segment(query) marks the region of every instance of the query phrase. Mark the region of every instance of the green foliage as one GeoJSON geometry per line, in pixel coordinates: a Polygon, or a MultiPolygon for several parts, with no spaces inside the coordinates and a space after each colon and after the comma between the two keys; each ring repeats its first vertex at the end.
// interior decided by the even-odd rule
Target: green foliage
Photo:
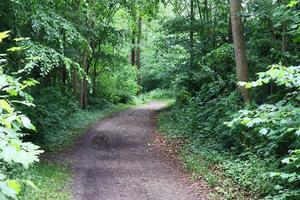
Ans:
{"type": "Polygon", "coordinates": [[[36,90],[33,93],[36,106],[33,111],[25,110],[32,119],[37,128],[39,134],[29,137],[48,151],[59,151],[71,146],[80,135],[85,133],[85,128],[92,123],[97,121],[113,111],[123,108],[120,106],[116,106],[106,101],[101,105],[101,99],[94,99],[94,103],[93,106],[86,110],[81,110],[76,101],[71,95],[66,95],[58,88],[49,87],[36,90]]]}
{"type": "Polygon", "coordinates": [[[126,66],[120,66],[120,68],[115,70],[116,71],[110,71],[104,72],[100,78],[99,79],[99,88],[102,88],[99,92],[102,97],[108,100],[113,103],[128,103],[135,95],[139,90],[139,87],[136,81],[137,73],[137,72],[134,66],[124,65],[126,66]]]}
{"type": "Polygon", "coordinates": [[[46,43],[51,44],[49,45],[53,47],[57,47],[62,53],[65,47],[79,46],[83,45],[87,42],[82,35],[78,31],[72,22],[67,20],[58,14],[51,10],[42,9],[32,16],[32,22],[31,20],[32,26],[33,34],[35,38],[43,39],[46,43]]]}
{"type": "Polygon", "coordinates": [[[281,65],[272,65],[267,72],[262,72],[258,74],[259,77],[257,81],[246,83],[240,83],[240,85],[250,88],[264,85],[272,81],[277,85],[288,88],[285,97],[281,100],[274,104],[264,104],[255,109],[239,111],[231,122],[225,123],[233,130],[231,135],[237,135],[234,137],[238,137],[237,141],[244,141],[240,144],[245,148],[254,148],[259,153],[263,153],[263,156],[276,155],[287,155],[289,149],[293,149],[291,152],[289,157],[282,160],[282,163],[288,165],[282,169],[284,172],[271,173],[271,177],[276,177],[282,180],[279,184],[281,183],[285,185],[276,185],[275,189],[278,190],[275,194],[274,198],[279,199],[296,199],[300,197],[299,184],[300,179],[299,170],[299,150],[300,146],[299,133],[300,119],[299,99],[299,89],[300,75],[299,66],[289,67],[285,67],[281,65]]]}
{"type": "MultiPolygon", "coordinates": [[[[159,127],[162,133],[168,138],[172,140],[182,140],[183,145],[179,151],[185,167],[191,173],[194,179],[204,179],[215,191],[211,194],[212,198],[221,199],[234,199],[232,198],[245,199],[250,198],[259,199],[272,191],[275,185],[267,173],[276,168],[274,158],[266,159],[262,159],[250,153],[245,152],[244,155],[237,156],[232,150],[228,150],[226,144],[230,138],[223,139],[218,135],[223,133],[225,127],[213,129],[206,128],[208,122],[200,127],[193,127],[192,118],[196,118],[198,112],[191,112],[195,107],[191,109],[176,107],[172,107],[159,114],[159,127]]],[[[203,123],[207,119],[200,118],[203,123]]],[[[191,102],[187,107],[192,106],[191,102]]],[[[213,116],[216,121],[217,116],[213,116]]]]}
{"type": "MultiPolygon", "coordinates": [[[[21,77],[11,76],[4,73],[4,65],[0,65],[0,137],[1,141],[0,150],[0,199],[4,200],[11,198],[16,199],[18,194],[21,192],[21,185],[22,180],[11,179],[9,172],[11,168],[19,167],[28,168],[30,164],[38,161],[38,155],[43,152],[39,148],[39,147],[29,142],[25,142],[21,139],[26,135],[28,130],[35,131],[35,127],[31,122],[29,118],[16,109],[16,104],[22,104],[28,106],[33,106],[30,95],[24,90],[28,87],[36,84],[37,82],[33,80],[22,80],[21,77]]],[[[1,41],[8,36],[8,32],[0,33],[1,41]]],[[[1,54],[2,64],[6,64],[5,55],[1,54]]]]}
{"type": "Polygon", "coordinates": [[[55,69],[60,68],[62,64],[68,70],[69,74],[73,68],[74,69],[78,71],[82,74],[84,73],[80,67],[79,64],[53,49],[49,47],[41,45],[40,44],[28,41],[25,44],[27,48],[25,52],[25,55],[27,59],[27,63],[25,67],[25,70],[29,73],[35,73],[37,72],[40,76],[44,77],[46,76],[55,69]]]}
{"type": "Polygon", "coordinates": [[[171,90],[161,89],[157,89],[150,92],[142,94],[138,96],[134,99],[134,103],[137,104],[145,103],[152,100],[162,100],[167,101],[171,104],[174,100],[174,92],[170,91],[171,90]]]}
{"type": "Polygon", "coordinates": [[[71,183],[71,174],[67,168],[63,166],[57,164],[43,163],[39,163],[26,170],[27,171],[22,170],[18,170],[15,172],[17,177],[21,179],[25,178],[29,178],[34,182],[36,187],[32,188],[28,186],[25,186],[25,189],[21,192],[20,196],[20,200],[41,200],[39,199],[52,200],[56,199],[63,200],[71,200],[71,193],[70,189],[71,183]]]}

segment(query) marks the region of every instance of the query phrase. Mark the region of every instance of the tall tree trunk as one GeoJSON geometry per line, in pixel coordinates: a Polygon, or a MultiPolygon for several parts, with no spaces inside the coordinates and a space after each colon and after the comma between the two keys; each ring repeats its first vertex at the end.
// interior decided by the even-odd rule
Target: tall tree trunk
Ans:
{"type": "MultiPolygon", "coordinates": [[[[66,89],[67,83],[67,71],[66,66],[62,61],[61,65],[62,69],[62,83],[64,87],[64,89],[66,89]]],[[[62,31],[63,33],[62,32],[63,37],[62,41],[63,43],[62,52],[61,52],[64,57],[65,55],[65,46],[66,36],[64,31],[62,31]]]]}
{"type": "Polygon", "coordinates": [[[207,22],[209,19],[209,15],[208,2],[207,0],[204,0],[205,14],[207,22]]]}
{"type": "Polygon", "coordinates": [[[194,6],[194,0],[190,0],[190,39],[189,37],[190,41],[190,69],[193,70],[194,68],[194,42],[195,44],[194,37],[194,23],[195,19],[194,6]]]}
{"type": "Polygon", "coordinates": [[[229,14],[228,18],[228,22],[229,26],[228,27],[228,43],[231,44],[233,43],[232,32],[232,26],[231,19],[231,15],[229,14]]]}
{"type": "Polygon", "coordinates": [[[64,64],[62,67],[62,83],[65,88],[67,85],[67,70],[64,64]]]}
{"type": "Polygon", "coordinates": [[[132,40],[131,44],[132,42],[131,53],[131,64],[132,66],[136,65],[136,57],[135,59],[136,53],[135,51],[136,47],[136,32],[134,29],[132,32],[132,40]]]}
{"type": "Polygon", "coordinates": [[[140,44],[141,46],[142,29],[142,17],[139,17],[138,20],[138,27],[137,44],[137,53],[136,62],[138,74],[138,84],[141,85],[141,71],[140,73],[141,67],[141,49],[140,44]]]}
{"type": "Polygon", "coordinates": [[[285,63],[286,65],[286,60],[287,62],[285,55],[284,55],[288,48],[288,42],[287,31],[287,27],[286,22],[283,22],[282,27],[282,35],[281,42],[281,46],[283,57],[282,61],[284,65],[285,63]]]}
{"type": "Polygon", "coordinates": [[[199,0],[196,0],[198,10],[199,16],[200,21],[203,22],[202,12],[201,9],[201,5],[199,0]]]}
{"type": "Polygon", "coordinates": [[[82,65],[84,73],[81,81],[80,94],[80,106],[83,110],[84,109],[87,107],[87,79],[86,75],[87,77],[88,60],[88,52],[86,49],[83,54],[83,61],[82,65]]]}
{"type": "Polygon", "coordinates": [[[77,80],[78,82],[78,77],[76,69],[73,69],[72,76],[72,82],[73,92],[77,99],[78,92],[77,87],[78,87],[78,83],[77,80]]]}
{"type": "MultiPolygon", "coordinates": [[[[241,0],[230,0],[231,19],[232,23],[232,31],[235,50],[236,69],[238,81],[248,81],[248,67],[246,51],[246,47],[244,39],[244,35],[242,19],[240,15],[240,11],[242,7],[241,4],[241,0]]],[[[249,91],[244,87],[240,87],[243,98],[245,102],[248,102],[250,99],[249,91]]]]}
{"type": "Polygon", "coordinates": [[[97,63],[94,63],[93,68],[93,95],[96,96],[96,86],[97,72],[97,63]]]}

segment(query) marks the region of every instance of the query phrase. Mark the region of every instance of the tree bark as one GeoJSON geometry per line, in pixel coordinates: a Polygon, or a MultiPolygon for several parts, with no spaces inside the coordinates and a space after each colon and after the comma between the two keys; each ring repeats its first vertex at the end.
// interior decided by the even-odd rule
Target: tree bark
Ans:
{"type": "Polygon", "coordinates": [[[134,29],[132,32],[132,40],[131,44],[132,42],[131,55],[131,64],[132,66],[136,65],[136,57],[135,59],[136,54],[135,50],[136,46],[136,34],[134,29]]]}
{"type": "Polygon", "coordinates": [[[78,81],[77,70],[75,69],[73,69],[72,76],[72,82],[73,92],[77,99],[78,98],[77,94],[78,96],[78,89],[77,91],[78,86],[78,82],[76,81],[78,81]]]}
{"type": "Polygon", "coordinates": [[[97,72],[97,63],[94,63],[93,68],[93,95],[96,96],[96,86],[97,72]]]}
{"type": "Polygon", "coordinates": [[[201,9],[201,5],[199,1],[200,0],[196,0],[198,10],[199,16],[200,21],[203,22],[202,12],[201,9]]]}
{"type": "Polygon", "coordinates": [[[138,84],[141,85],[141,72],[140,74],[141,66],[141,50],[140,45],[141,45],[142,29],[142,17],[139,17],[138,20],[138,28],[137,45],[137,53],[136,62],[138,74],[137,75],[138,80],[138,84]]]}
{"type": "MultiPolygon", "coordinates": [[[[242,8],[241,4],[242,0],[230,0],[231,19],[233,39],[235,50],[236,69],[238,81],[248,81],[248,65],[246,51],[246,47],[244,39],[244,35],[242,19],[239,13],[242,8]]],[[[250,101],[250,97],[249,92],[245,87],[240,87],[241,91],[241,93],[245,102],[246,102],[250,101]]]]}
{"type": "Polygon", "coordinates": [[[190,0],[190,39],[189,37],[190,41],[190,68],[191,70],[194,69],[194,42],[195,44],[194,37],[194,23],[195,19],[194,6],[194,0],[190,0]]]}
{"type": "Polygon", "coordinates": [[[88,52],[86,49],[83,54],[83,63],[82,65],[84,73],[81,81],[80,94],[80,106],[83,110],[84,109],[87,107],[87,79],[86,75],[87,77],[88,59],[88,52]]]}
{"type": "Polygon", "coordinates": [[[207,22],[209,19],[209,14],[208,5],[208,1],[206,0],[204,0],[204,4],[205,10],[206,13],[205,14],[207,22]]]}
{"type": "Polygon", "coordinates": [[[228,18],[228,22],[229,26],[228,27],[228,43],[231,44],[233,43],[232,32],[232,26],[231,19],[231,15],[229,14],[228,18]]]}
{"type": "Polygon", "coordinates": [[[288,48],[288,42],[287,31],[287,27],[286,22],[283,22],[282,27],[282,35],[281,42],[281,46],[283,57],[282,61],[284,65],[285,63],[286,65],[286,59],[285,55],[284,55],[288,48]]]}

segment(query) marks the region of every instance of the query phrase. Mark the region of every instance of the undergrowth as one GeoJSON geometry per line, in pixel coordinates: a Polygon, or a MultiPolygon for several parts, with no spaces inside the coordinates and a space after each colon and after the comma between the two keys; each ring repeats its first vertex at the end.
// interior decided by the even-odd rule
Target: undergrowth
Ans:
{"type": "Polygon", "coordinates": [[[94,109],[84,110],[79,110],[68,117],[64,122],[64,129],[59,130],[58,131],[54,124],[53,130],[46,134],[44,139],[45,143],[42,144],[43,148],[49,151],[60,151],[65,149],[71,146],[77,138],[84,134],[86,129],[91,126],[95,123],[114,112],[116,112],[128,108],[128,105],[122,104],[118,105],[110,107],[112,108],[108,108],[101,110],[94,109]]]}
{"type": "MultiPolygon", "coordinates": [[[[276,168],[274,158],[262,159],[250,153],[238,155],[234,150],[228,150],[220,140],[225,136],[219,135],[218,137],[200,134],[204,131],[210,129],[208,128],[210,118],[206,116],[201,125],[197,127],[193,118],[197,115],[192,115],[189,111],[193,111],[204,114],[201,109],[194,110],[192,103],[184,107],[174,106],[166,109],[161,112],[158,119],[160,131],[170,140],[185,140],[184,146],[180,149],[180,156],[183,162],[184,167],[192,174],[193,179],[204,179],[214,190],[212,197],[214,199],[259,199],[272,191],[274,186],[269,177],[268,173],[276,168]]],[[[222,128],[214,127],[213,131],[223,130],[222,128]]],[[[220,114],[218,119],[222,121],[220,114]]],[[[214,114],[218,117],[218,112],[214,114]]]]}

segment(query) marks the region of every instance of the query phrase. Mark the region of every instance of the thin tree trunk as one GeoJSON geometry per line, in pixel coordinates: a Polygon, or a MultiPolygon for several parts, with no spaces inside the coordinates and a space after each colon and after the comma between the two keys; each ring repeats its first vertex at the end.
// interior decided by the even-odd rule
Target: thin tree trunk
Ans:
{"type": "Polygon", "coordinates": [[[190,3],[190,69],[194,69],[194,41],[195,43],[194,38],[194,23],[195,19],[194,6],[194,0],[191,0],[190,3]]]}
{"type": "MultiPolygon", "coordinates": [[[[282,56],[282,60],[280,60],[284,63],[282,64],[286,64],[286,60],[287,61],[284,55],[288,48],[288,43],[287,30],[287,26],[286,21],[283,21],[282,23],[281,30],[282,28],[281,33],[281,50],[283,55],[282,56]]],[[[287,2],[284,0],[279,0],[276,2],[280,5],[284,4],[287,2]]]]}
{"type": "MultiPolygon", "coordinates": [[[[246,47],[244,39],[243,25],[241,15],[240,17],[239,13],[242,8],[241,4],[241,0],[230,0],[231,15],[232,27],[233,38],[235,50],[236,69],[238,81],[248,81],[248,67],[246,51],[246,47]]],[[[245,102],[248,102],[250,99],[249,91],[244,87],[240,87],[243,98],[245,102]]]]}
{"type": "Polygon", "coordinates": [[[95,62],[93,66],[93,94],[95,97],[96,93],[96,86],[97,72],[97,62],[95,62]]]}
{"type": "Polygon", "coordinates": [[[197,5],[199,14],[199,18],[202,23],[203,21],[203,19],[201,9],[201,5],[199,1],[200,0],[196,0],[197,5]]]}
{"type": "Polygon", "coordinates": [[[86,75],[87,71],[88,59],[88,54],[87,50],[85,50],[83,56],[83,65],[82,63],[83,70],[84,72],[83,77],[81,81],[80,94],[80,106],[83,110],[84,109],[87,107],[87,76],[86,78],[87,74],[86,75]]]}
{"type": "Polygon", "coordinates": [[[135,50],[136,46],[136,34],[134,29],[132,32],[132,41],[131,56],[131,64],[132,66],[136,65],[136,57],[135,59],[136,54],[135,50]]]}
{"type": "Polygon", "coordinates": [[[78,82],[77,84],[78,79],[77,72],[75,68],[72,73],[72,80],[73,92],[77,99],[78,90],[77,92],[78,82]]]}
{"type": "MultiPolygon", "coordinates": [[[[63,89],[66,89],[67,83],[67,70],[65,65],[62,61],[61,65],[62,69],[62,83],[65,88],[63,89]]],[[[62,54],[64,57],[65,53],[65,44],[66,38],[64,30],[63,32],[63,43],[62,54]]]]}
{"type": "Polygon", "coordinates": [[[286,65],[286,59],[285,55],[284,55],[288,48],[288,43],[287,30],[287,26],[285,22],[282,25],[282,35],[281,42],[281,46],[283,57],[282,61],[284,65],[285,63],[286,65]]]}
{"type": "Polygon", "coordinates": [[[67,70],[65,66],[62,66],[62,83],[65,88],[67,85],[67,70]]]}
{"type": "Polygon", "coordinates": [[[208,1],[206,0],[204,0],[204,4],[206,17],[207,22],[209,20],[209,16],[208,5],[208,1]]]}
{"type": "Polygon", "coordinates": [[[233,43],[232,32],[232,26],[231,19],[231,15],[229,14],[228,18],[228,22],[229,26],[228,27],[228,43],[231,44],[233,43]]]}
{"type": "Polygon", "coordinates": [[[138,73],[138,84],[141,85],[141,72],[140,74],[141,66],[141,50],[140,45],[141,45],[142,29],[142,19],[140,16],[138,19],[138,28],[137,45],[137,55],[136,62],[138,73]]]}

